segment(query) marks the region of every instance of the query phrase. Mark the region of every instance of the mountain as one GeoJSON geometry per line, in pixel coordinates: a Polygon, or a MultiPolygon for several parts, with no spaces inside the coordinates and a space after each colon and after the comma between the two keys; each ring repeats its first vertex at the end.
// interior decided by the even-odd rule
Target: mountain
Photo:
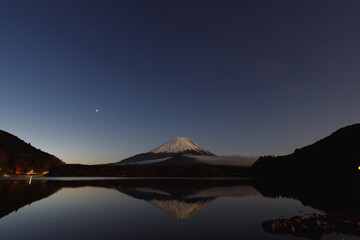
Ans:
{"type": "Polygon", "coordinates": [[[165,160],[185,155],[209,156],[215,156],[214,154],[202,148],[198,145],[186,137],[177,137],[148,152],[139,154],[123,160],[113,164],[116,165],[129,164],[133,163],[148,162],[148,163],[165,160]]]}
{"type": "Polygon", "coordinates": [[[17,137],[7,132],[0,130],[0,172],[11,174],[22,174],[32,170],[35,172],[41,172],[48,171],[52,167],[63,165],[65,164],[64,162],[54,156],[35,148],[17,137]]]}
{"type": "Polygon", "coordinates": [[[260,157],[251,167],[251,170],[255,176],[280,177],[286,176],[293,178],[307,176],[317,177],[315,176],[330,177],[340,179],[345,176],[354,176],[359,175],[360,157],[360,124],[355,124],[340,129],[333,133],[329,136],[311,145],[295,150],[292,154],[277,157],[271,156],[260,157]]]}

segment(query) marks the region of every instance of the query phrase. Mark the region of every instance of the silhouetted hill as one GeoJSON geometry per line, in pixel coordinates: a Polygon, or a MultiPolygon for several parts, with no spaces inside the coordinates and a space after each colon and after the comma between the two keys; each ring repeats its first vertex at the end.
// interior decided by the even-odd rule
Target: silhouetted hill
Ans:
{"type": "Polygon", "coordinates": [[[329,136],[311,145],[296,150],[290,155],[276,157],[270,156],[261,157],[252,165],[251,169],[255,176],[280,177],[284,176],[293,177],[320,176],[330,176],[334,178],[339,178],[342,176],[353,176],[360,173],[358,167],[360,164],[360,124],[354,124],[340,129],[329,136]]]}
{"type": "Polygon", "coordinates": [[[41,172],[48,171],[52,167],[63,165],[65,164],[64,162],[54,156],[33,147],[29,144],[25,142],[17,137],[9,133],[0,130],[0,164],[1,172],[8,173],[16,173],[20,174],[32,170],[36,172],[41,172]]]}

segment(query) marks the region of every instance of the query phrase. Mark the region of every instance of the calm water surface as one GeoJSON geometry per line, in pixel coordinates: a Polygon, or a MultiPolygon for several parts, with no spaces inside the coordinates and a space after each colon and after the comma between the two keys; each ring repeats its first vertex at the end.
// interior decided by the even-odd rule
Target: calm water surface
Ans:
{"type": "Polygon", "coordinates": [[[243,180],[234,181],[226,180],[177,180],[173,179],[151,180],[140,179],[78,180],[32,180],[30,184],[28,180],[0,180],[0,187],[0,239],[360,239],[356,221],[360,220],[355,210],[355,218],[353,213],[339,216],[312,205],[317,205],[306,198],[306,207],[303,199],[264,191],[264,186],[243,180]],[[307,229],[309,225],[305,224],[312,220],[320,222],[320,229],[307,229]],[[335,223],[325,221],[321,222],[324,216],[332,219],[336,216],[335,223]],[[355,222],[344,227],[342,218],[355,222]],[[303,222],[294,216],[303,217],[303,222]],[[303,225],[299,227],[296,222],[303,225]]]}

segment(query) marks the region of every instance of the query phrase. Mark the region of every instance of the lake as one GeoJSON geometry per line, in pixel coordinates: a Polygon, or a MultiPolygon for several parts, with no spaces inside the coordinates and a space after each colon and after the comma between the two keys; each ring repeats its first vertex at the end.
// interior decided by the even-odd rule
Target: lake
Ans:
{"type": "Polygon", "coordinates": [[[31,178],[0,180],[0,239],[359,239],[360,216],[356,207],[360,196],[358,190],[341,192],[342,197],[328,197],[329,191],[311,189],[307,194],[304,187],[294,187],[290,192],[278,184],[261,183],[248,179],[231,180],[227,179],[159,179],[67,178],[31,178]]]}

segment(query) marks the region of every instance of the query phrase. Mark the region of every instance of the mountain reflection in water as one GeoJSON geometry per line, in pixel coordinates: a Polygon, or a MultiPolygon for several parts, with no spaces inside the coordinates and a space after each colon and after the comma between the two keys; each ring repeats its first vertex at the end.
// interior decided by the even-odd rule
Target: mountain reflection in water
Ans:
{"type": "Polygon", "coordinates": [[[137,199],[144,200],[166,212],[178,219],[186,219],[202,207],[218,197],[225,196],[242,196],[259,194],[247,181],[205,180],[186,180],[166,179],[168,180],[150,179],[143,180],[136,179],[128,180],[86,180],[70,181],[48,180],[0,180],[0,192],[1,196],[0,203],[0,218],[1,218],[18,209],[34,202],[50,196],[63,188],[91,187],[96,187],[111,188],[137,199]]]}
{"type": "Polygon", "coordinates": [[[275,219],[265,218],[257,223],[265,232],[277,235],[279,234],[288,236],[303,237],[310,239],[321,239],[324,234],[337,233],[360,237],[360,212],[358,206],[360,199],[360,191],[356,188],[356,184],[352,184],[350,188],[338,183],[329,183],[328,185],[312,183],[292,183],[244,180],[217,180],[205,179],[201,180],[169,179],[133,179],[111,180],[81,180],[73,181],[51,180],[32,180],[31,184],[23,180],[0,180],[0,219],[19,209],[34,202],[47,198],[62,189],[67,188],[96,187],[112,189],[138,200],[144,201],[160,209],[176,219],[182,219],[186,221],[210,203],[215,202],[219,198],[228,197],[239,200],[254,197],[273,199],[294,199],[299,201],[305,206],[309,206],[314,209],[314,214],[302,216],[279,217],[275,215],[275,219]]]}
{"type": "Polygon", "coordinates": [[[188,218],[202,207],[219,197],[230,196],[244,197],[248,195],[254,195],[259,194],[251,185],[240,185],[245,183],[237,182],[237,186],[226,185],[226,182],[205,180],[201,181],[186,181],[182,180],[178,186],[179,181],[169,180],[171,181],[167,181],[168,186],[161,185],[161,182],[145,187],[128,188],[126,185],[118,186],[116,189],[123,193],[138,199],[144,200],[154,205],[169,214],[178,219],[184,219],[188,218]]]}

